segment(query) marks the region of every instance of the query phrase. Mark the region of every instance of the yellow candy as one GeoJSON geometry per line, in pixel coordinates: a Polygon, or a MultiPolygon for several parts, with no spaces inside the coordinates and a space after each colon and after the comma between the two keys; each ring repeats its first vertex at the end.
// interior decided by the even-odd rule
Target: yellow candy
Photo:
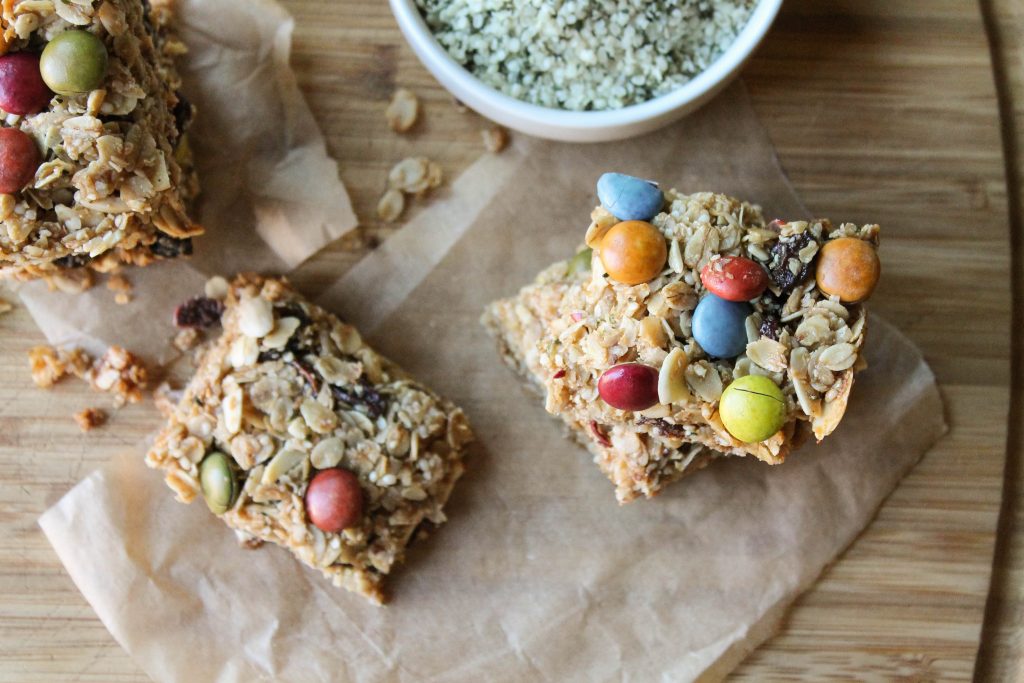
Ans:
{"type": "Polygon", "coordinates": [[[731,435],[741,442],[756,443],[769,438],[781,429],[786,419],[786,403],[781,390],[771,379],[758,375],[747,375],[735,380],[725,389],[720,400],[719,411],[722,422],[731,435]]]}

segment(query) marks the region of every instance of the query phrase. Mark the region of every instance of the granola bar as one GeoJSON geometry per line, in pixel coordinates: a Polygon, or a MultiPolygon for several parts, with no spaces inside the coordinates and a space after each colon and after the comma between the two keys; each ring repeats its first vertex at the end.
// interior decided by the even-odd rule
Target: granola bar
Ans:
{"type": "Polygon", "coordinates": [[[766,221],[758,207],[722,194],[660,192],[646,221],[622,221],[602,205],[595,209],[586,236],[587,247],[571,260],[552,266],[515,297],[490,304],[482,320],[498,341],[504,358],[544,392],[548,411],[563,418],[578,440],[585,442],[604,472],[614,481],[620,502],[657,493],[664,485],[719,455],[752,456],[777,465],[812,432],[820,442],[839,425],[852,387],[854,370],[861,368],[866,314],[863,304],[825,293],[819,285],[826,262],[818,253],[830,243],[845,247],[848,240],[875,249],[879,226],[830,225],[829,221],[766,221]],[[621,263],[615,263],[616,233],[635,229],[640,222],[664,246],[640,281],[621,263]],[[734,421],[731,432],[723,420],[723,393],[741,391],[740,399],[769,405],[778,415],[766,434],[753,439],[734,421]],[[736,258],[763,280],[762,290],[748,300],[724,303],[707,285],[734,289],[744,283],[722,269],[736,258]],[[651,397],[640,405],[619,408],[608,385],[623,368],[631,373],[629,388],[651,397]],[[759,376],[773,391],[744,391],[747,376],[759,376]],[[705,300],[737,315],[708,319],[705,300]],[[708,338],[707,328],[727,337],[734,351],[719,351],[720,337],[708,338]],[[702,334],[713,355],[696,340],[702,334]]]}
{"type": "MultiPolygon", "coordinates": [[[[49,278],[80,268],[108,272],[123,264],[146,265],[154,260],[191,253],[191,238],[203,230],[188,217],[189,206],[199,190],[185,133],[193,116],[193,108],[179,92],[181,82],[173,61],[186,50],[170,31],[172,1],[166,0],[15,0],[3,3],[0,15],[2,59],[14,59],[26,68],[10,86],[16,90],[41,71],[45,81],[53,59],[75,64],[74,74],[55,68],[60,78],[79,79],[64,90],[51,79],[43,87],[43,100],[21,112],[4,111],[7,135],[16,141],[21,132],[34,142],[41,153],[26,185],[5,188],[0,195],[0,276],[22,279],[49,278]],[[104,69],[91,81],[83,71],[88,56],[104,69]],[[57,43],[69,43],[71,52],[46,51],[57,43]]],[[[4,90],[4,106],[17,109],[17,98],[4,90]]]]}
{"type": "Polygon", "coordinates": [[[301,561],[318,569],[336,584],[381,604],[385,599],[385,581],[420,526],[444,522],[443,507],[463,469],[464,446],[472,437],[463,412],[405,375],[400,369],[367,346],[354,328],[302,298],[282,280],[241,275],[232,282],[224,304],[222,335],[204,351],[195,374],[146,458],[147,465],[164,470],[166,482],[186,504],[202,494],[215,512],[247,542],[269,541],[290,549],[301,561]],[[312,500],[319,479],[342,484],[349,507],[324,514],[312,500]],[[206,472],[210,462],[230,478],[229,486],[218,488],[206,472]],[[335,513],[348,519],[337,526],[335,513]]]}

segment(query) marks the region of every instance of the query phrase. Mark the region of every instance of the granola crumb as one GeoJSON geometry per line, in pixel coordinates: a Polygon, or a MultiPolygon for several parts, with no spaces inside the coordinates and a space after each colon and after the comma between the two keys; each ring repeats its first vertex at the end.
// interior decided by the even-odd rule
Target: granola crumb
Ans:
{"type": "Polygon", "coordinates": [[[148,382],[148,372],[139,358],[122,347],[114,345],[110,347],[102,357],[96,361],[85,376],[94,390],[113,393],[117,405],[122,405],[126,402],[135,403],[142,399],[141,390],[145,388],[148,382]]]}
{"type": "Polygon", "coordinates": [[[124,305],[130,302],[132,298],[133,286],[129,280],[122,275],[116,274],[110,276],[106,285],[108,290],[115,292],[115,302],[120,305],[124,305]]]}
{"type": "Polygon", "coordinates": [[[108,418],[107,413],[101,409],[93,408],[87,408],[74,415],[74,418],[82,432],[88,432],[95,428],[104,425],[108,418]]]}
{"type": "Polygon", "coordinates": [[[182,351],[188,351],[194,348],[200,342],[200,334],[198,329],[189,327],[191,328],[185,328],[178,332],[173,341],[175,347],[182,351]]]}
{"type": "Polygon", "coordinates": [[[508,145],[508,134],[505,128],[496,125],[488,129],[482,130],[481,134],[485,148],[492,153],[499,153],[508,145]]]}
{"type": "Polygon", "coordinates": [[[212,276],[205,284],[204,289],[205,296],[211,299],[222,301],[227,297],[229,290],[229,284],[224,276],[212,276]]]}
{"type": "Polygon", "coordinates": [[[41,388],[50,388],[66,376],[72,374],[80,378],[85,376],[92,362],[90,356],[80,349],[75,348],[70,350],[60,349],[51,346],[41,345],[31,348],[28,353],[31,375],[34,383],[41,388]]]}
{"type": "Polygon", "coordinates": [[[7,313],[13,310],[13,305],[8,301],[4,299],[0,298],[0,315],[7,313]]]}
{"type": "Polygon", "coordinates": [[[419,103],[415,94],[404,88],[400,88],[395,91],[387,108],[385,114],[389,127],[397,133],[404,133],[410,130],[415,124],[418,118],[419,110],[419,103]]]}
{"type": "Polygon", "coordinates": [[[124,275],[118,274],[112,274],[107,281],[107,288],[112,291],[119,292],[130,292],[133,290],[133,286],[129,280],[124,275]]]}

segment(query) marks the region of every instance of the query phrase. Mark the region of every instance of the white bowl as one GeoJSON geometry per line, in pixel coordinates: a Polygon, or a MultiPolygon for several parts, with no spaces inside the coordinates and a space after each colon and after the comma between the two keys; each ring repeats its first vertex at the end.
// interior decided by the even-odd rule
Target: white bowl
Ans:
{"type": "Polygon", "coordinates": [[[407,41],[426,68],[458,99],[484,116],[512,129],[534,136],[570,142],[595,142],[621,139],[649,132],[681,118],[707,102],[733,79],[768,31],[782,4],[782,0],[760,0],[745,27],[721,56],[704,71],[677,89],[648,101],[615,110],[578,112],[533,105],[506,95],[480,81],[454,60],[436,40],[417,8],[414,0],[390,0],[391,9],[407,41]]]}

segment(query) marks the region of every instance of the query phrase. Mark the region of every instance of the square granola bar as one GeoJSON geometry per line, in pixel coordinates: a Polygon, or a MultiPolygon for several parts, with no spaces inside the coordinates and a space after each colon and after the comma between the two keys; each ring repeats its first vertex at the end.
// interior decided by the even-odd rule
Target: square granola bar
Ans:
{"type": "Polygon", "coordinates": [[[614,483],[619,502],[655,495],[663,486],[721,455],[752,456],[777,465],[812,432],[819,441],[834,430],[842,418],[857,369],[861,368],[866,312],[862,304],[877,280],[877,225],[833,227],[828,221],[766,221],[758,207],[721,194],[661,192],[653,184],[626,177],[658,192],[644,219],[622,220],[602,205],[594,210],[586,238],[587,247],[570,260],[553,265],[515,297],[495,302],[484,311],[483,323],[498,340],[503,357],[545,394],[547,411],[562,418],[614,483]]]}
{"type": "Polygon", "coordinates": [[[339,585],[381,604],[385,599],[385,581],[419,528],[445,521],[443,507],[463,469],[464,447],[472,437],[463,412],[406,375],[364,343],[355,328],[302,298],[282,280],[239,275],[223,302],[222,335],[202,353],[196,373],[146,458],[147,465],[164,470],[166,481],[183,503],[203,495],[211,509],[248,544],[268,541],[281,545],[339,585]]]}
{"type": "Polygon", "coordinates": [[[172,0],[14,0],[2,3],[0,110],[5,115],[0,142],[5,155],[0,170],[0,276],[28,279],[74,273],[84,276],[91,270],[107,272],[123,264],[145,265],[157,259],[191,253],[191,238],[203,230],[189,218],[189,207],[199,190],[185,133],[193,116],[193,108],[179,92],[181,82],[173,60],[186,49],[170,32],[172,0]]]}

